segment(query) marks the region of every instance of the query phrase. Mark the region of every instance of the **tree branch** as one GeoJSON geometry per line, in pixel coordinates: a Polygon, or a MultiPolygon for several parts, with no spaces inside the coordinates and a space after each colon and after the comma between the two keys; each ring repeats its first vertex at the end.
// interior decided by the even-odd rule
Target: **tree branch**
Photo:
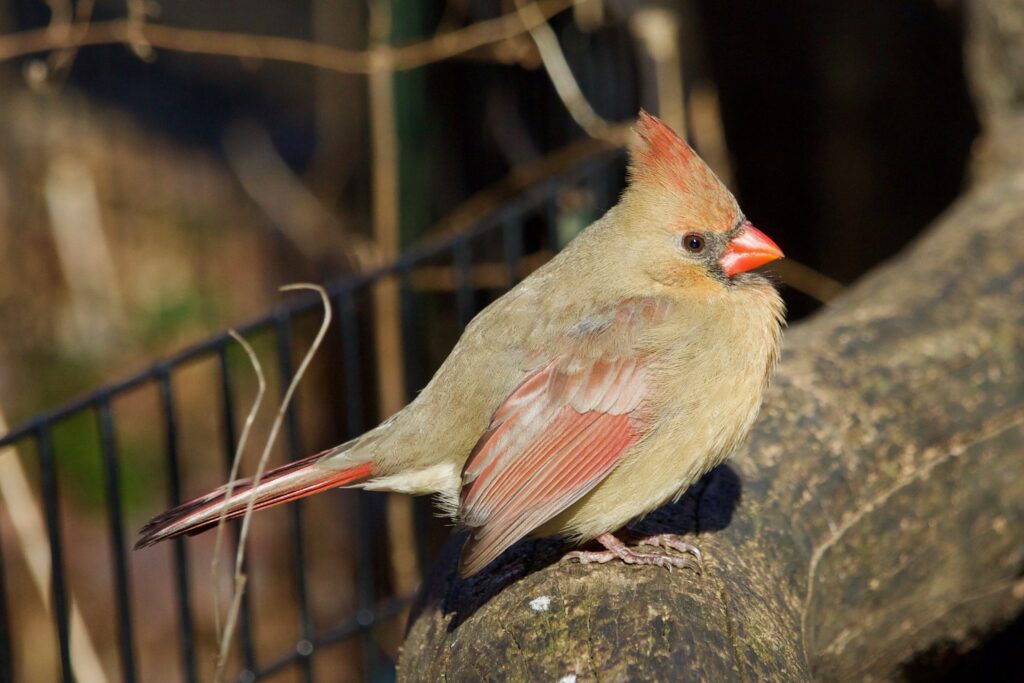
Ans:
{"type": "Polygon", "coordinates": [[[349,50],[304,40],[273,36],[263,36],[169,26],[140,21],[134,18],[88,23],[65,24],[59,32],[49,28],[34,29],[0,36],[0,61],[58,49],[72,49],[88,46],[118,44],[134,45],[140,41],[155,48],[188,53],[295,63],[342,73],[367,74],[385,70],[399,71],[412,69],[443,60],[525,33],[573,5],[572,0],[545,0],[536,3],[536,10],[525,24],[516,11],[406,46],[380,47],[364,51],[349,50]]]}

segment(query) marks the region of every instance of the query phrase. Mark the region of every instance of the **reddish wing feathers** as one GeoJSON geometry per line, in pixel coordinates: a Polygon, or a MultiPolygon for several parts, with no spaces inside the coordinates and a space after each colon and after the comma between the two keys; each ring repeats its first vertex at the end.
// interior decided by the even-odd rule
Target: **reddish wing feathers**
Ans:
{"type": "Polygon", "coordinates": [[[637,413],[646,388],[645,373],[638,360],[626,358],[600,358],[584,364],[565,360],[553,362],[527,377],[496,412],[489,430],[481,438],[466,464],[461,502],[462,522],[475,531],[463,551],[461,570],[466,575],[479,571],[508,547],[577,501],[607,476],[629,446],[639,438],[641,425],[637,413]]]}

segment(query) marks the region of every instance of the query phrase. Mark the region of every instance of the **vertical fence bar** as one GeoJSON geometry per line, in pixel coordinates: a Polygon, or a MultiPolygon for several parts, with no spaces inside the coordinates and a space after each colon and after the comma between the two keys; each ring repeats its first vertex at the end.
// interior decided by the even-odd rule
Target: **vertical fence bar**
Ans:
{"type": "Polygon", "coordinates": [[[510,289],[516,285],[521,278],[522,271],[523,245],[522,219],[517,218],[504,221],[501,226],[502,238],[502,250],[508,284],[506,289],[510,289]]]}
{"type": "MultiPolygon", "coordinates": [[[[302,519],[302,501],[295,501],[289,505],[293,539],[293,562],[296,579],[297,598],[300,615],[300,639],[296,646],[303,678],[308,683],[312,683],[314,679],[312,657],[314,648],[313,624],[309,605],[308,588],[305,572],[305,555],[302,519]]],[[[291,336],[288,316],[284,314],[278,316],[275,322],[279,373],[284,393],[293,376],[291,353],[291,336]]],[[[298,459],[303,455],[299,437],[296,413],[296,404],[294,397],[286,412],[285,423],[289,460],[293,461],[298,459]]]]}
{"type": "MultiPolygon", "coordinates": [[[[346,419],[347,438],[355,437],[365,430],[363,392],[363,378],[358,316],[354,291],[348,289],[341,295],[339,305],[339,321],[341,334],[345,383],[346,419]]],[[[376,602],[376,587],[374,557],[374,534],[376,501],[379,494],[360,490],[356,492],[358,508],[358,554],[356,562],[356,581],[357,617],[361,623],[372,624],[373,608],[376,602]]],[[[378,650],[371,630],[367,629],[360,634],[360,642],[364,680],[374,681],[379,679],[381,670],[378,650]]]]}
{"type": "Polygon", "coordinates": [[[99,404],[97,413],[104,465],[104,471],[112,555],[114,570],[114,591],[118,622],[118,637],[120,662],[123,681],[130,682],[136,681],[136,673],[130,593],[130,581],[123,525],[123,512],[121,504],[118,452],[110,400],[105,397],[99,404]]]}
{"type": "Polygon", "coordinates": [[[459,321],[462,328],[466,327],[475,314],[474,307],[474,290],[472,280],[472,252],[468,240],[460,239],[454,246],[453,261],[456,285],[456,302],[459,321]]]}
{"type": "MultiPolygon", "coordinates": [[[[198,677],[196,668],[194,635],[190,601],[190,589],[188,573],[188,556],[184,538],[173,538],[173,557],[177,596],[184,677],[188,683],[198,683],[198,677]]],[[[178,434],[175,414],[173,389],[168,369],[165,367],[158,370],[158,381],[165,432],[169,490],[168,495],[170,507],[177,506],[181,501],[181,483],[178,453],[178,434]]]]}
{"type": "Polygon", "coordinates": [[[52,596],[51,607],[53,611],[59,644],[62,679],[65,683],[74,682],[70,653],[70,646],[68,601],[64,577],[63,550],[61,539],[56,466],[48,424],[36,429],[36,436],[40,461],[42,492],[51,558],[51,584],[52,596]]]}
{"type": "MultiPolygon", "coordinates": [[[[224,433],[224,442],[225,460],[228,473],[230,473],[237,447],[237,432],[234,413],[234,398],[228,359],[228,347],[224,345],[218,348],[219,375],[221,388],[222,418],[224,433]]],[[[246,590],[242,596],[238,618],[238,633],[241,641],[244,670],[241,675],[254,672],[257,667],[253,643],[253,629],[250,591],[246,590]]],[[[240,524],[230,523],[233,540],[233,548],[237,550],[240,534],[240,524]]],[[[247,556],[243,561],[242,572],[249,576],[249,561],[247,556]]]]}
{"type": "Polygon", "coordinates": [[[340,296],[338,321],[342,340],[343,363],[345,378],[346,422],[347,434],[349,438],[355,437],[364,431],[365,424],[364,415],[361,343],[359,332],[359,324],[354,290],[348,289],[340,296]]]}
{"type": "MultiPolygon", "coordinates": [[[[9,610],[9,604],[7,600],[5,563],[2,538],[0,538],[0,683],[14,683],[14,671],[13,650],[11,642],[11,630],[12,616],[9,610]]],[[[16,457],[13,452],[0,455],[0,457],[16,457]]]]}

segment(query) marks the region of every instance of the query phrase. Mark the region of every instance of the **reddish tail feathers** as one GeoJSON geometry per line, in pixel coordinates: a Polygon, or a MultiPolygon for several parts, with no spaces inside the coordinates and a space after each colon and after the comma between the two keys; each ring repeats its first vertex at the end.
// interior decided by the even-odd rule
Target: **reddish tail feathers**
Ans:
{"type": "MultiPolygon", "coordinates": [[[[186,502],[155,517],[142,528],[135,549],[147,547],[163,540],[186,534],[191,536],[218,525],[223,510],[227,510],[226,519],[234,519],[244,514],[253,490],[251,478],[236,481],[230,500],[227,496],[227,486],[220,487],[210,493],[186,502]]],[[[334,470],[316,466],[325,454],[320,453],[282,466],[265,473],[256,489],[254,509],[258,510],[301,498],[332,488],[358,483],[372,476],[372,463],[364,463],[342,470],[334,470]]]]}

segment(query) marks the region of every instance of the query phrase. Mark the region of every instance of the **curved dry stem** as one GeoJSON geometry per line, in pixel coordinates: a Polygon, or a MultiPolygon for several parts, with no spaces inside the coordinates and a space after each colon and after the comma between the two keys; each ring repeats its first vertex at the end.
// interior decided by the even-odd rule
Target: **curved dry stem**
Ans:
{"type": "MultiPolygon", "coordinates": [[[[246,354],[255,372],[258,382],[257,394],[248,412],[235,452],[228,478],[226,498],[230,499],[233,494],[242,458],[254,420],[262,404],[266,389],[266,379],[260,362],[252,346],[236,330],[230,329],[228,334],[237,341],[246,354]]],[[[213,594],[215,629],[218,640],[222,638],[220,615],[220,593],[218,579],[225,523],[227,519],[227,507],[221,511],[217,526],[211,570],[213,585],[213,594]]],[[[218,662],[227,655],[225,651],[218,654],[218,662]]]]}
{"type": "Polygon", "coordinates": [[[281,287],[281,291],[311,290],[317,292],[322,300],[324,311],[323,319],[317,334],[298,367],[286,391],[279,407],[253,477],[247,505],[243,516],[236,555],[233,593],[220,642],[214,678],[215,682],[223,680],[224,669],[230,644],[234,631],[247,578],[242,572],[247,536],[256,498],[256,492],[266,468],[270,452],[279,432],[296,389],[326,335],[332,320],[332,310],[326,290],[318,284],[299,283],[281,287]]]}
{"type": "Polygon", "coordinates": [[[536,3],[527,3],[522,0],[516,0],[517,12],[537,47],[543,64],[559,97],[574,120],[591,137],[608,141],[621,146],[625,141],[616,126],[596,113],[582,92],[570,68],[554,31],[536,3]]]}

